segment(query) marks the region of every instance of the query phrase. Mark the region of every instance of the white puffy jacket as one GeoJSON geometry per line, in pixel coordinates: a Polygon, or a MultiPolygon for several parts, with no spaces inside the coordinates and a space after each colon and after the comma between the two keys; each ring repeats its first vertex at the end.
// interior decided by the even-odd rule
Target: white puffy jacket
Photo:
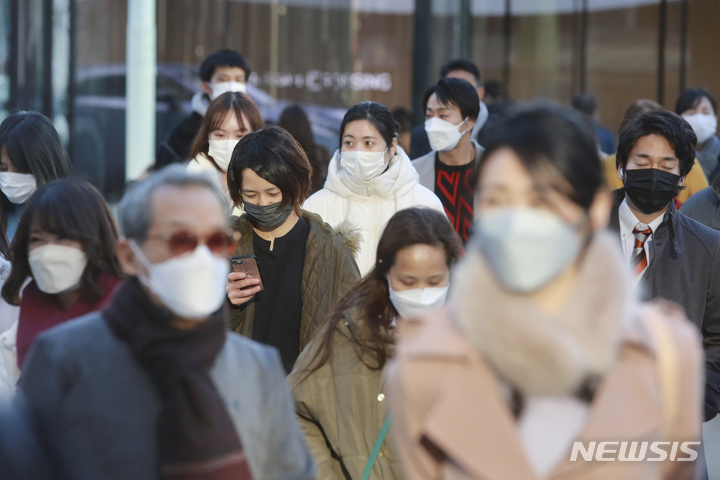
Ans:
{"type": "Polygon", "coordinates": [[[324,221],[335,227],[347,220],[360,229],[362,237],[359,251],[356,258],[361,274],[365,275],[372,269],[375,263],[377,246],[382,232],[389,219],[399,210],[412,207],[427,207],[445,213],[440,200],[433,192],[419,184],[419,177],[406,153],[398,146],[396,154],[390,161],[388,170],[381,175],[369,181],[361,181],[340,167],[340,152],[336,151],[329,165],[327,179],[323,189],[315,193],[305,201],[303,208],[320,215],[324,221]]]}

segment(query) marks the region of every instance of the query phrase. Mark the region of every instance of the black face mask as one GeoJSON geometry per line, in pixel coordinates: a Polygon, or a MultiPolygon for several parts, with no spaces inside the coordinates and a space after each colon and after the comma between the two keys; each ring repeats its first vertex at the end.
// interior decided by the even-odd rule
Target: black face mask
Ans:
{"type": "Polygon", "coordinates": [[[283,224],[293,210],[292,205],[286,205],[285,207],[281,207],[281,202],[269,205],[257,205],[247,202],[243,202],[244,210],[253,221],[261,226],[268,228],[275,228],[283,224]]]}
{"type": "Polygon", "coordinates": [[[627,170],[626,168],[624,179],[625,191],[632,202],[640,211],[646,214],[651,214],[664,209],[679,192],[680,188],[678,183],[682,177],[677,175],[657,169],[641,169],[627,170]]]}

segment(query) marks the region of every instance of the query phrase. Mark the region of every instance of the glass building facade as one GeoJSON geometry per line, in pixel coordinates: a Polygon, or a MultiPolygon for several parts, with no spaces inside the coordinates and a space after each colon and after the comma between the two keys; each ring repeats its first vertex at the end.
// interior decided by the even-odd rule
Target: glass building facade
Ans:
{"type": "MultiPolygon", "coordinates": [[[[190,97],[200,87],[196,69],[206,55],[224,47],[239,50],[252,65],[251,92],[268,120],[275,120],[283,106],[297,101],[308,109],[319,141],[334,150],[343,110],[362,100],[374,100],[389,106],[414,110],[416,122],[423,120],[420,103],[424,90],[438,78],[441,64],[452,58],[464,57],[477,62],[484,80],[502,81],[511,100],[543,98],[568,104],[575,94],[586,91],[596,95],[601,122],[615,132],[628,105],[639,98],[655,99],[671,110],[680,91],[699,85],[720,96],[720,66],[713,54],[719,39],[720,2],[711,0],[157,0],[157,142],[162,141],[172,127],[190,111],[190,97]]],[[[125,79],[127,0],[0,0],[0,117],[17,108],[39,110],[53,119],[68,147],[77,170],[111,196],[120,194],[124,186],[125,79]]]]}

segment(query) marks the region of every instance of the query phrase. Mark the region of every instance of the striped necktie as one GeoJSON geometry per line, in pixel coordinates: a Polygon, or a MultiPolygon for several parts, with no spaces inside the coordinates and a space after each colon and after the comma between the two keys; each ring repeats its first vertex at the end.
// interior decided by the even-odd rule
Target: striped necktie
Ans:
{"type": "Polygon", "coordinates": [[[639,277],[648,266],[648,262],[644,246],[647,239],[652,234],[652,230],[648,227],[643,230],[639,230],[636,226],[633,230],[633,234],[635,238],[634,242],[634,246],[632,254],[631,264],[635,277],[639,277]]]}

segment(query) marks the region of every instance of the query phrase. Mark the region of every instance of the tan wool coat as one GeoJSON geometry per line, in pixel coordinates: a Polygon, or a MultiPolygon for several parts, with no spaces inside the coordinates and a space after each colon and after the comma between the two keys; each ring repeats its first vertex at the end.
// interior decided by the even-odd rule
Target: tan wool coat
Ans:
{"type": "MultiPolygon", "coordinates": [[[[472,246],[453,273],[451,297],[446,310],[428,316],[422,329],[407,341],[401,340],[396,354],[386,370],[388,390],[398,455],[407,478],[424,479],[540,480],[539,468],[549,468],[546,480],[673,480],[693,478],[693,461],[614,461],[597,461],[597,457],[570,459],[574,442],[582,442],[587,449],[591,442],[695,442],[700,439],[703,380],[703,357],[698,331],[675,303],[640,304],[634,299],[627,267],[611,237],[598,233],[586,251],[573,290],[560,311],[547,315],[528,295],[517,295],[503,289],[489,270],[480,251],[472,246]],[[523,417],[522,399],[539,397],[584,399],[587,414],[577,430],[559,446],[564,452],[550,464],[540,467],[529,453],[518,423],[523,417]],[[578,395],[587,380],[592,380],[591,395],[578,395]]],[[[540,448],[537,439],[552,438],[555,432],[534,426],[535,445],[529,448],[540,448]]],[[[677,458],[692,459],[692,455],[678,454],[677,458]]]]}
{"type": "MultiPolygon", "coordinates": [[[[293,371],[289,376],[299,421],[317,463],[319,480],[350,479],[359,480],[387,414],[388,409],[382,371],[371,369],[360,361],[357,353],[360,347],[359,330],[362,320],[349,311],[335,328],[331,358],[319,369],[307,376],[308,369],[312,364],[323,336],[322,328],[300,356],[293,371]]],[[[400,468],[391,445],[392,426],[373,467],[370,479],[391,480],[401,478],[400,468]]],[[[378,365],[374,353],[366,352],[364,358],[369,365],[378,365]]]]}
{"type": "MultiPolygon", "coordinates": [[[[358,235],[341,224],[336,231],[323,221],[318,215],[302,210],[301,215],[311,224],[306,246],[301,288],[302,304],[299,350],[303,349],[317,327],[325,318],[335,304],[350,287],[360,279],[360,274],[353,255],[358,246],[358,235]]],[[[250,302],[239,307],[231,307],[229,313],[231,330],[246,337],[252,338],[254,310],[254,302],[250,302]]],[[[246,215],[239,217],[232,217],[231,224],[233,229],[242,235],[233,255],[253,255],[253,228],[246,215]]]]}

